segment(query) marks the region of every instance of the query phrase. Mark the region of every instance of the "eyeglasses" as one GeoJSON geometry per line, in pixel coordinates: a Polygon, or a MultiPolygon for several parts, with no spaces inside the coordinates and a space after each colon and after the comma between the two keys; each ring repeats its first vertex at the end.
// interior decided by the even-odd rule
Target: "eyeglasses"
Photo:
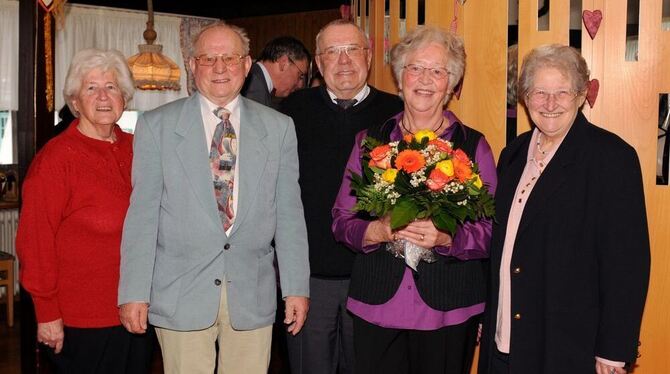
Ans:
{"type": "Polygon", "coordinates": [[[222,59],[221,60],[227,68],[232,70],[238,67],[241,63],[242,59],[246,57],[238,54],[233,54],[229,55],[225,54],[212,55],[204,54],[194,58],[200,66],[212,66],[216,64],[218,58],[222,59]]]}
{"type": "Polygon", "coordinates": [[[424,71],[428,70],[429,76],[435,79],[439,80],[446,79],[451,73],[447,69],[439,67],[425,67],[420,65],[414,64],[408,64],[403,67],[409,75],[417,77],[423,75],[424,71]]]}
{"type": "Polygon", "coordinates": [[[547,91],[540,89],[534,89],[526,94],[526,97],[529,102],[534,105],[541,105],[547,103],[553,95],[553,97],[556,103],[561,104],[567,104],[573,101],[577,97],[579,96],[579,93],[569,90],[560,90],[552,92],[547,91]]]}
{"type": "Polygon", "coordinates": [[[340,46],[336,46],[330,47],[321,52],[317,54],[323,58],[330,61],[338,59],[343,51],[349,58],[355,58],[360,57],[365,55],[368,48],[361,47],[357,45],[344,45],[340,46]]]}
{"type": "Polygon", "coordinates": [[[287,56],[290,63],[298,70],[300,74],[299,78],[303,81],[306,81],[307,77],[306,73],[301,70],[292,58],[287,56]]]}

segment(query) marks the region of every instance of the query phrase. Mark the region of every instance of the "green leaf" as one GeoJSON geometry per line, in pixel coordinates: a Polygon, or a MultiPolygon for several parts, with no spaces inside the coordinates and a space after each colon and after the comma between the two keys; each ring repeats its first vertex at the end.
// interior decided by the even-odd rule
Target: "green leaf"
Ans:
{"type": "Polygon", "coordinates": [[[450,235],[454,235],[457,225],[457,221],[447,213],[441,210],[432,216],[432,220],[433,224],[440,230],[449,233],[450,235]]]}
{"type": "Polygon", "coordinates": [[[361,145],[366,148],[366,149],[371,150],[378,146],[385,144],[385,143],[377,139],[370,136],[366,136],[366,138],[362,141],[361,145]]]}
{"type": "Polygon", "coordinates": [[[392,229],[397,229],[405,226],[415,219],[419,213],[419,209],[416,205],[411,199],[407,198],[400,198],[397,202],[393,209],[391,213],[391,220],[390,224],[392,229]]]}

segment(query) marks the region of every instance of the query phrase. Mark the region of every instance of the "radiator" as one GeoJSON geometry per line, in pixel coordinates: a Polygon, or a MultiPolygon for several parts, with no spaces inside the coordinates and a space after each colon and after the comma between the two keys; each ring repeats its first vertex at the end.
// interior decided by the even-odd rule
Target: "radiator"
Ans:
{"type": "MultiPolygon", "coordinates": [[[[18,209],[0,209],[0,250],[4,252],[12,254],[16,257],[15,241],[18,222],[18,209]]],[[[18,272],[18,260],[14,261],[15,294],[18,294],[19,289],[18,272]]],[[[0,295],[4,296],[6,288],[3,287],[0,291],[0,295]]]]}

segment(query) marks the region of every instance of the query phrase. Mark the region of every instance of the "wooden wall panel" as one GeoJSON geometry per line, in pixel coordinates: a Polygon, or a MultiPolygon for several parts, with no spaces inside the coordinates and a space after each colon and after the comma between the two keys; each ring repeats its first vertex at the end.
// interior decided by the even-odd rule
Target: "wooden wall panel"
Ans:
{"type": "MultiPolygon", "coordinates": [[[[640,0],[639,54],[638,61],[625,61],[627,0],[582,0],[583,10],[602,10],[603,20],[596,36],[592,41],[582,25],[582,53],[590,67],[591,77],[600,80],[600,90],[594,108],[585,105],[583,111],[592,122],[618,134],[635,148],[640,159],[644,179],[652,252],[652,269],[649,293],[642,327],[640,354],[635,374],[670,373],[670,319],[666,309],[670,302],[670,222],[670,186],[656,186],[655,175],[659,93],[670,93],[670,31],[661,31],[662,0],[640,0]]],[[[505,130],[507,18],[507,1],[470,1],[456,8],[458,17],[458,33],[464,37],[468,59],[461,100],[452,100],[450,106],[464,121],[485,133],[497,155],[505,143],[505,130]]],[[[538,0],[519,0],[519,57],[523,56],[534,47],[548,43],[569,43],[570,0],[551,1],[549,30],[538,31],[538,0]]],[[[452,1],[426,0],[426,23],[449,27],[454,11],[452,1]]],[[[413,29],[419,20],[417,0],[407,0],[407,30],[413,29]]],[[[373,85],[394,93],[395,86],[387,74],[376,74],[369,79],[373,85]]],[[[530,128],[523,109],[519,107],[518,134],[530,128]]],[[[375,69],[385,69],[383,58],[376,54],[373,63],[375,69]]],[[[388,22],[401,24],[397,13],[391,9],[388,22]]],[[[390,41],[395,42],[396,25],[390,25],[390,41]]],[[[381,4],[379,8],[372,6],[375,12],[383,11],[383,0],[369,0],[381,4]]],[[[375,27],[370,37],[378,38],[379,28],[375,27]]]]}
{"type": "Polygon", "coordinates": [[[484,133],[492,148],[496,157],[505,145],[506,124],[507,24],[507,18],[508,10],[506,1],[467,1],[464,7],[458,7],[458,32],[463,36],[467,55],[466,70],[460,100],[452,99],[454,110],[465,123],[484,133]]]}
{"type": "Polygon", "coordinates": [[[239,26],[246,30],[251,40],[251,54],[254,59],[258,57],[266,43],[276,37],[285,35],[292,36],[302,41],[302,42],[313,55],[316,47],[315,42],[316,34],[324,25],[333,20],[341,17],[338,9],[328,10],[257,17],[230,19],[225,21],[239,26]]]}

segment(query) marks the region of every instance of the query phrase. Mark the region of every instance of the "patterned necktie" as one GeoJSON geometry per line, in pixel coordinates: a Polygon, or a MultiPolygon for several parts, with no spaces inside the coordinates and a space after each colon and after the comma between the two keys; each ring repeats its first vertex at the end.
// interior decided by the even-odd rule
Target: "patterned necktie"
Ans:
{"type": "Polygon", "coordinates": [[[221,122],[217,124],[212,140],[210,151],[210,161],[212,172],[215,195],[217,202],[220,217],[225,231],[230,228],[234,220],[233,197],[234,178],[237,150],[237,141],[235,131],[229,119],[230,113],[227,109],[220,107],[213,111],[217,117],[221,119],[221,122]]]}
{"type": "Polygon", "coordinates": [[[357,103],[357,99],[337,99],[336,97],[335,101],[337,102],[337,105],[346,110],[347,109],[353,106],[357,103]]]}

